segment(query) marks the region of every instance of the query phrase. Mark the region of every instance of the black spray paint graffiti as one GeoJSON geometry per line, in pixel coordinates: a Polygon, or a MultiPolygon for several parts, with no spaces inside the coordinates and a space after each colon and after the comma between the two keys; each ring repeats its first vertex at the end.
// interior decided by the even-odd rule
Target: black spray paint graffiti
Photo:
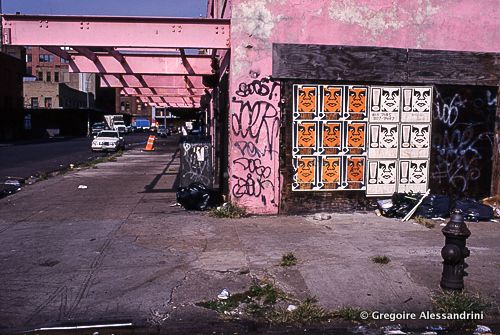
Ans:
{"type": "Polygon", "coordinates": [[[209,144],[203,143],[184,143],[181,161],[182,166],[180,184],[181,187],[186,186],[193,182],[199,182],[209,187],[212,187],[212,166],[209,148],[209,144]]]}
{"type": "Polygon", "coordinates": [[[272,99],[275,93],[275,89],[279,91],[280,84],[276,82],[271,82],[269,78],[264,78],[260,80],[255,80],[250,83],[240,83],[236,92],[236,95],[243,98],[248,97],[252,95],[256,95],[266,97],[270,100],[272,99]]]}
{"type": "Polygon", "coordinates": [[[491,181],[491,159],[493,151],[493,138],[496,101],[497,97],[494,89],[482,87],[455,87],[449,86],[438,88],[438,93],[435,100],[432,148],[433,164],[430,177],[433,192],[440,193],[447,193],[452,196],[457,197],[468,196],[478,198],[488,195],[491,181]]]}
{"type": "MultiPolygon", "coordinates": [[[[234,197],[240,198],[245,195],[257,197],[261,197],[263,192],[266,187],[274,188],[274,184],[269,178],[271,175],[271,168],[267,166],[262,165],[261,160],[259,159],[239,158],[233,161],[233,163],[241,166],[248,174],[244,177],[232,175],[236,182],[232,189],[234,197]]],[[[264,196],[262,200],[266,205],[266,199],[264,196]]]]}
{"type": "Polygon", "coordinates": [[[232,135],[235,139],[234,146],[237,150],[237,156],[232,160],[234,172],[232,176],[234,184],[232,191],[233,195],[237,198],[248,196],[260,198],[265,206],[268,200],[265,195],[272,196],[271,203],[274,203],[274,184],[272,178],[272,168],[269,163],[277,156],[278,152],[276,148],[279,136],[280,116],[276,106],[279,100],[278,96],[280,85],[266,78],[248,83],[240,83],[236,92],[236,96],[232,99],[238,110],[231,115],[231,125],[232,135]]]}

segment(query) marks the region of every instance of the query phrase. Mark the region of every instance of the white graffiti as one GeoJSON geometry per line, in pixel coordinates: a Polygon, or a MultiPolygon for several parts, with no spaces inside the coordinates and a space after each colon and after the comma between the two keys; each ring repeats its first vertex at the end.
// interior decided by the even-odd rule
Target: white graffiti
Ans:
{"type": "Polygon", "coordinates": [[[439,93],[438,93],[436,98],[434,118],[435,120],[439,120],[449,127],[453,126],[456,122],[458,118],[460,109],[464,107],[468,100],[463,100],[459,94],[455,94],[452,99],[448,102],[443,99],[439,93]]]}

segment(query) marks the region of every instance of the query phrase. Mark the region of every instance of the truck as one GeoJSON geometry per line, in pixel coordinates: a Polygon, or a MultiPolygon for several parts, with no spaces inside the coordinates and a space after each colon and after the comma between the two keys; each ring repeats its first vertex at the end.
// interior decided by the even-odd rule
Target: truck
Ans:
{"type": "Polygon", "coordinates": [[[104,117],[109,128],[117,131],[121,134],[127,133],[127,129],[124,122],[123,115],[105,115],[104,117]]]}
{"type": "Polygon", "coordinates": [[[138,119],[138,118],[133,121],[132,126],[136,128],[138,130],[149,130],[150,128],[150,121],[147,119],[138,119]]]}

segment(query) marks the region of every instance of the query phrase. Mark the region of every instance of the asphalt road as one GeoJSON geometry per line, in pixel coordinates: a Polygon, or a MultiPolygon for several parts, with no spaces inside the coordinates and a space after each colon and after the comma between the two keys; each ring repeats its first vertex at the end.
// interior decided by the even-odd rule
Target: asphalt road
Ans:
{"type": "MultiPolygon", "coordinates": [[[[10,177],[25,179],[31,176],[41,175],[69,167],[70,164],[77,164],[103,156],[107,155],[107,153],[93,153],[90,149],[92,137],[84,137],[82,138],[66,138],[47,140],[37,143],[4,145],[0,147],[0,182],[2,182],[10,177]]],[[[149,133],[138,133],[125,136],[125,142],[127,147],[136,146],[145,144],[149,133]]]]}

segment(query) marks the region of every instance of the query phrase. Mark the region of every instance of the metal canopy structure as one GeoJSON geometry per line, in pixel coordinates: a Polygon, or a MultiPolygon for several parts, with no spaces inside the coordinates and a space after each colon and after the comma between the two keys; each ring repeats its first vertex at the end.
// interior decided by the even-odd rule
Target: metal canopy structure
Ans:
{"type": "Polygon", "coordinates": [[[225,19],[204,19],[149,17],[74,16],[30,15],[19,15],[3,14],[2,19],[2,40],[5,45],[39,46],[56,55],[69,61],[70,71],[74,72],[99,74],[101,78],[101,87],[122,88],[120,95],[134,97],[154,107],[185,108],[199,108],[200,96],[210,91],[203,84],[202,77],[215,74],[217,66],[216,50],[230,48],[230,21],[225,19]]]}

